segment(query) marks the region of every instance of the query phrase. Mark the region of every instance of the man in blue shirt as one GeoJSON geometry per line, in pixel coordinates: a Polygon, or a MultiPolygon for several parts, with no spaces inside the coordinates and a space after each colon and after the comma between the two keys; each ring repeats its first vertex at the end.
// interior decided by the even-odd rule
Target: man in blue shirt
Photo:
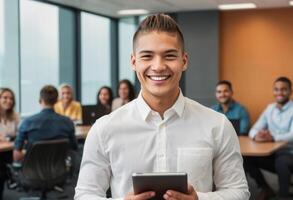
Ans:
{"type": "Polygon", "coordinates": [[[69,142],[72,149],[77,149],[77,144],[75,135],[75,131],[73,122],[68,118],[60,115],[54,112],[53,107],[57,101],[58,97],[58,91],[54,86],[48,85],[42,88],[40,92],[40,98],[39,102],[43,109],[41,112],[26,119],[22,123],[19,128],[19,132],[16,138],[15,143],[13,155],[14,161],[21,161],[24,156],[22,149],[26,149],[30,148],[33,143],[37,141],[58,139],[67,138],[69,139],[69,142]],[[27,142],[25,146],[25,141],[27,142]]]}
{"type": "Polygon", "coordinates": [[[234,129],[238,129],[237,128],[240,130],[236,130],[238,135],[247,135],[248,133],[250,122],[249,114],[245,108],[233,99],[233,92],[232,85],[229,81],[225,80],[224,80],[217,82],[216,89],[216,95],[215,93],[218,102],[219,103],[213,106],[212,105],[212,109],[218,112],[225,114],[227,118],[231,121],[239,121],[238,126],[240,126],[234,129]]]}
{"type": "Polygon", "coordinates": [[[279,77],[274,83],[273,93],[276,102],[269,105],[261,115],[250,131],[249,136],[258,142],[285,141],[289,142],[288,146],[278,151],[271,156],[263,157],[253,157],[245,158],[245,167],[251,175],[256,181],[258,185],[262,188],[262,192],[260,194],[259,199],[267,199],[268,197],[273,195],[273,193],[269,186],[266,182],[259,168],[278,173],[279,183],[279,199],[293,199],[289,195],[289,191],[291,172],[293,168],[293,103],[290,99],[292,92],[292,83],[287,77],[279,77]]]}

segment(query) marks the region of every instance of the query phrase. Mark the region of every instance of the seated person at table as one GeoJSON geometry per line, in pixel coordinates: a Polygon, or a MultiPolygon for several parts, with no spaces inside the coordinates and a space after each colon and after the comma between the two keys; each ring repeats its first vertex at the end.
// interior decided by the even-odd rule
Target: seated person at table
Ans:
{"type": "Polygon", "coordinates": [[[7,140],[7,138],[14,138],[16,135],[17,126],[19,121],[19,117],[17,113],[15,111],[14,113],[15,101],[15,97],[13,91],[8,88],[0,88],[0,141],[3,140],[7,140]]]}
{"type": "MultiPolygon", "coordinates": [[[[0,88],[0,142],[10,140],[10,139],[15,137],[16,135],[17,127],[19,120],[18,114],[14,111],[15,103],[15,97],[13,91],[8,88],[0,88]]],[[[8,151],[4,152],[0,152],[0,200],[2,200],[2,198],[4,187],[4,183],[7,177],[7,171],[6,164],[11,162],[12,160],[12,155],[11,151],[8,151]]]]}
{"type": "Polygon", "coordinates": [[[117,90],[117,95],[118,97],[113,100],[112,105],[112,111],[116,110],[117,109],[122,106],[131,101],[135,98],[135,92],[133,84],[129,81],[129,80],[125,79],[119,82],[117,90]]]}
{"type": "Polygon", "coordinates": [[[14,161],[21,161],[24,156],[22,149],[28,149],[33,143],[37,141],[58,139],[67,138],[69,139],[70,147],[73,149],[77,149],[77,144],[75,134],[74,124],[68,117],[62,116],[54,112],[53,107],[57,100],[58,96],[58,92],[56,88],[50,85],[47,85],[42,88],[40,92],[40,98],[39,102],[43,109],[41,112],[26,119],[21,124],[19,128],[19,132],[16,138],[15,143],[13,155],[14,161]],[[25,146],[25,141],[28,143],[25,146]]]}
{"type": "Polygon", "coordinates": [[[67,84],[63,84],[60,86],[60,90],[59,92],[60,96],[60,100],[54,105],[54,109],[56,113],[69,117],[72,121],[77,121],[75,122],[81,121],[82,115],[82,111],[81,104],[78,102],[74,100],[73,90],[71,86],[67,84]]]}
{"type": "Polygon", "coordinates": [[[258,186],[262,188],[262,191],[259,196],[259,199],[266,199],[274,194],[265,180],[259,168],[268,170],[272,172],[276,172],[278,176],[279,188],[279,195],[280,199],[292,199],[289,195],[289,190],[291,174],[293,167],[293,103],[290,99],[292,92],[292,85],[290,80],[285,77],[280,77],[274,81],[273,92],[276,102],[269,105],[261,115],[250,131],[248,135],[257,142],[287,141],[290,142],[288,146],[274,153],[273,155],[265,157],[249,157],[245,158],[245,166],[250,174],[257,182],[258,186]]]}
{"type": "Polygon", "coordinates": [[[111,112],[111,108],[113,99],[113,93],[111,88],[106,86],[102,86],[98,92],[97,97],[97,106],[99,106],[103,108],[106,112],[105,113],[109,114],[111,112]]]}
{"type": "Polygon", "coordinates": [[[233,99],[233,92],[232,85],[229,81],[223,80],[217,83],[216,87],[216,91],[215,95],[218,102],[219,103],[211,107],[213,109],[218,112],[225,114],[228,119],[231,120],[239,120],[239,133],[236,134],[243,135],[247,135],[248,133],[250,122],[249,114],[248,113],[244,106],[243,106],[237,102],[233,99]]]}

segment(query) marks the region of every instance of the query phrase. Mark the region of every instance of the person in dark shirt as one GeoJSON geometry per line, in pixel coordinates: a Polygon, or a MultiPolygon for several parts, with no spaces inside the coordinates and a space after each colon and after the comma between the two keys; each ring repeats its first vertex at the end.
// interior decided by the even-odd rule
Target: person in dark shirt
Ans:
{"type": "Polygon", "coordinates": [[[233,99],[233,91],[231,82],[230,82],[226,80],[222,80],[217,83],[216,88],[216,95],[215,93],[218,102],[217,104],[210,107],[214,110],[223,114],[232,122],[234,120],[238,120],[239,122],[239,130],[236,130],[238,135],[247,135],[249,131],[250,123],[250,118],[246,108],[233,99]]]}
{"type": "Polygon", "coordinates": [[[40,98],[39,102],[43,109],[40,113],[34,115],[26,119],[22,123],[19,128],[19,132],[16,138],[14,147],[13,156],[14,161],[20,161],[24,158],[23,149],[29,149],[33,143],[37,141],[58,139],[69,138],[70,147],[75,150],[77,149],[77,141],[76,141],[74,125],[73,123],[68,117],[62,116],[54,112],[53,107],[57,101],[58,97],[58,91],[54,86],[48,85],[42,88],[40,92],[40,98]]]}

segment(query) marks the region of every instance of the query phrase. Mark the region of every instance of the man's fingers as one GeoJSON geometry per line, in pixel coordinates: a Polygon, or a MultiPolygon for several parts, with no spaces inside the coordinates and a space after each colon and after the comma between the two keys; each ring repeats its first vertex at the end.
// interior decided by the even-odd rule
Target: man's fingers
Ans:
{"type": "Polygon", "coordinates": [[[195,191],[194,187],[190,184],[188,184],[188,194],[192,194],[196,192],[195,191]]]}
{"type": "Polygon", "coordinates": [[[170,198],[168,199],[172,198],[180,200],[180,199],[184,199],[188,198],[188,195],[175,191],[171,190],[169,190],[166,192],[167,194],[170,198]]]}
{"type": "Polygon", "coordinates": [[[155,196],[155,192],[151,191],[150,192],[146,192],[136,195],[134,195],[134,199],[132,200],[144,200],[149,199],[155,196]]]}

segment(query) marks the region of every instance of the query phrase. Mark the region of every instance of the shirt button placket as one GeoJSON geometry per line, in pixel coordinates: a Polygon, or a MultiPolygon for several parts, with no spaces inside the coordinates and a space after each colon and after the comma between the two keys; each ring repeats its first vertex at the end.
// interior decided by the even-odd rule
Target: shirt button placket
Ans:
{"type": "Polygon", "coordinates": [[[157,156],[158,162],[158,169],[160,172],[164,172],[167,171],[166,156],[166,128],[165,123],[161,123],[158,128],[159,135],[158,150],[157,156]]]}

